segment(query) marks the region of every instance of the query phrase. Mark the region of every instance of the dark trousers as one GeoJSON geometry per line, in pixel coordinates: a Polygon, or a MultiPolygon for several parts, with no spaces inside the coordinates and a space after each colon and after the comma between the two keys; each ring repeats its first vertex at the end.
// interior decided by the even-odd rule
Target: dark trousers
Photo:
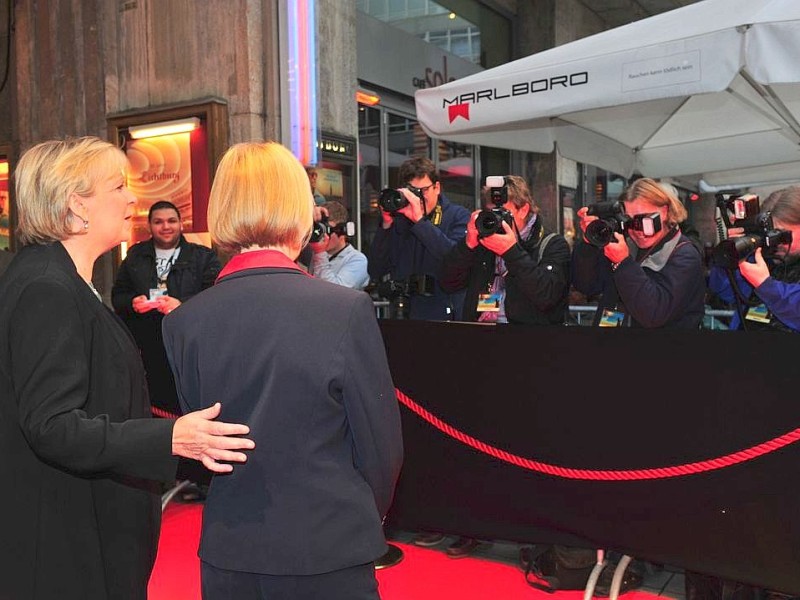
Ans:
{"type": "Polygon", "coordinates": [[[373,562],[366,564],[321,574],[302,576],[281,576],[258,574],[219,569],[201,561],[202,600],[380,600],[373,562]]]}

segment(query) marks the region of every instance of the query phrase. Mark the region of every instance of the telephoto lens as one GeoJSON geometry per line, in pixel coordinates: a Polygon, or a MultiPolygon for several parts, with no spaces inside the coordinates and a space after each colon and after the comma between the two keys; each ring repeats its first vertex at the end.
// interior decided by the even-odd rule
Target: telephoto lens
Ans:
{"type": "Polygon", "coordinates": [[[624,233],[625,223],[631,219],[626,215],[622,203],[618,201],[603,201],[590,205],[587,210],[587,216],[595,216],[599,219],[589,223],[585,231],[585,237],[591,244],[598,247],[602,247],[615,240],[614,232],[624,233]]]}
{"type": "Polygon", "coordinates": [[[714,248],[713,255],[713,263],[717,266],[734,271],[738,266],[739,262],[745,259],[759,247],[763,247],[765,238],[758,235],[748,235],[740,237],[732,238],[723,241],[714,248]]]}
{"type": "Polygon", "coordinates": [[[585,236],[589,243],[598,247],[603,247],[615,240],[614,234],[618,229],[618,222],[613,219],[599,219],[588,224],[585,232],[585,236]]]}
{"type": "Polygon", "coordinates": [[[378,202],[383,210],[390,213],[394,213],[403,208],[409,204],[408,200],[398,190],[390,188],[385,188],[379,193],[378,202]]]}
{"type": "Polygon", "coordinates": [[[507,209],[500,207],[494,208],[481,210],[476,218],[475,223],[479,238],[487,237],[496,233],[503,233],[504,230],[502,224],[504,221],[510,224],[514,221],[511,214],[507,209]]]}

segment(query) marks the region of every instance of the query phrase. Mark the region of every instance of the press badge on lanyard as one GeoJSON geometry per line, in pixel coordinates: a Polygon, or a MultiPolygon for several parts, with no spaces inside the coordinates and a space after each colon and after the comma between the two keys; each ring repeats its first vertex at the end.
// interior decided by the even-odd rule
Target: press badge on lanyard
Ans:
{"type": "Polygon", "coordinates": [[[149,288],[149,300],[153,301],[158,297],[167,295],[166,283],[159,283],[157,288],[149,288]]]}
{"type": "Polygon", "coordinates": [[[598,326],[603,327],[620,327],[623,325],[625,317],[624,313],[615,309],[604,309],[601,314],[598,326]]]}
{"type": "Polygon", "coordinates": [[[501,295],[500,293],[483,293],[478,296],[477,312],[498,312],[500,307],[501,295]]]}
{"type": "Polygon", "coordinates": [[[745,317],[746,320],[760,323],[769,324],[771,320],[771,314],[764,304],[760,304],[756,306],[750,307],[745,317]]]}

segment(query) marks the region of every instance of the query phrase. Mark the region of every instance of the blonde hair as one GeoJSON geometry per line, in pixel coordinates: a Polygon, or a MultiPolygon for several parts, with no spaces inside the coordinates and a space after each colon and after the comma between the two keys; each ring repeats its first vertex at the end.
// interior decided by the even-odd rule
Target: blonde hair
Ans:
{"type": "Polygon", "coordinates": [[[667,206],[668,210],[667,219],[667,225],[674,226],[684,221],[688,215],[686,208],[682,204],[674,187],[670,184],[659,182],[649,178],[640,178],[629,185],[621,198],[623,202],[629,202],[641,198],[656,206],[667,206]]]}
{"type": "Polygon", "coordinates": [[[97,184],[126,169],[128,162],[126,155],[113,145],[96,137],[89,136],[42,142],[27,150],[20,159],[14,174],[18,221],[17,238],[22,245],[43,244],[64,240],[73,235],[73,215],[69,208],[69,198],[73,193],[83,197],[93,196],[97,184]]]}
{"type": "Polygon", "coordinates": [[[289,150],[276,142],[252,142],[236,144],[227,150],[218,167],[210,194],[208,212],[209,231],[214,242],[224,251],[234,253],[252,246],[264,247],[287,246],[301,248],[307,243],[313,224],[313,211],[314,203],[305,169],[289,150]]]}

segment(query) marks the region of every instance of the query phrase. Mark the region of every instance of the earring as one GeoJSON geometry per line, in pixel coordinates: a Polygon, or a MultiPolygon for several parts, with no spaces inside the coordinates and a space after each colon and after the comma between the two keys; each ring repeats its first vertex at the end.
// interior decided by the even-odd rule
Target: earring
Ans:
{"type": "Polygon", "coordinates": [[[84,233],[85,232],[87,232],[89,228],[89,221],[85,219],[82,218],[83,226],[84,233]]]}

